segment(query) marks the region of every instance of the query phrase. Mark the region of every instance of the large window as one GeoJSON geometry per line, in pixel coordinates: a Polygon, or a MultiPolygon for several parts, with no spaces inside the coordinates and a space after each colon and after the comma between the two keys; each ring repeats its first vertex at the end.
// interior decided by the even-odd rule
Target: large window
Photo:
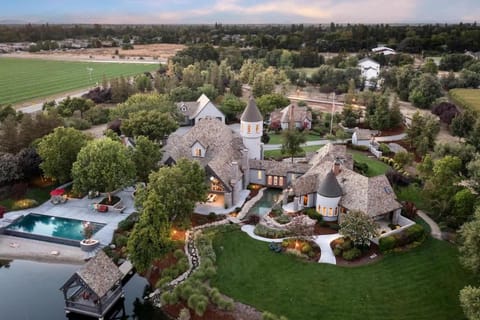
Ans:
{"type": "Polygon", "coordinates": [[[256,124],[256,130],[255,128],[257,134],[258,133],[260,132],[260,125],[258,124],[256,124]]]}
{"type": "Polygon", "coordinates": [[[279,186],[283,186],[284,184],[284,177],[279,177],[279,186]]]}
{"type": "Polygon", "coordinates": [[[272,185],[272,176],[268,176],[267,179],[267,183],[268,185],[272,185]]]}
{"type": "Polygon", "coordinates": [[[279,177],[275,176],[273,178],[273,185],[276,186],[278,185],[278,178],[279,177]]]}
{"type": "Polygon", "coordinates": [[[211,184],[211,190],[214,191],[223,192],[224,190],[223,186],[219,179],[215,178],[216,177],[212,177],[210,178],[211,184]]]}
{"type": "Polygon", "coordinates": [[[251,134],[251,126],[249,123],[247,126],[247,133],[250,134],[251,134]]]}
{"type": "Polygon", "coordinates": [[[263,172],[260,170],[258,170],[257,175],[257,179],[261,180],[263,177],[263,172]]]}

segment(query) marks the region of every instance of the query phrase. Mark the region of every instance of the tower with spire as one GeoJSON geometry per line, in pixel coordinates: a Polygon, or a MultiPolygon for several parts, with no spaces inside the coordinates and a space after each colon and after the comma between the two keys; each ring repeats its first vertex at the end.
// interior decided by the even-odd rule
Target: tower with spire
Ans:
{"type": "Polygon", "coordinates": [[[241,124],[240,133],[243,139],[243,144],[247,147],[248,151],[248,155],[249,159],[255,159],[259,160],[263,159],[263,145],[261,141],[261,138],[263,134],[263,118],[254,100],[253,96],[251,96],[247,105],[241,117],[241,124]]]}

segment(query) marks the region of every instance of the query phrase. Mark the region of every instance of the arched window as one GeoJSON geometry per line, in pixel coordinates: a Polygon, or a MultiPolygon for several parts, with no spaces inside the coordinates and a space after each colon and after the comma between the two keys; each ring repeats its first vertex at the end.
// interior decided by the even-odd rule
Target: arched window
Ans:
{"type": "Polygon", "coordinates": [[[249,123],[247,126],[247,133],[250,134],[251,132],[251,126],[249,123]]]}

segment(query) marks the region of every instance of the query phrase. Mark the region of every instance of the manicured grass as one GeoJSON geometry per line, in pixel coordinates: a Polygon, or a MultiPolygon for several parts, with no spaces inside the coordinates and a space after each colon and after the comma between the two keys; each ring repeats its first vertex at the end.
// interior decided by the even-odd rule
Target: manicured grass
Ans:
{"type": "Polygon", "coordinates": [[[361,152],[349,150],[348,152],[352,154],[353,156],[354,161],[367,164],[368,166],[368,170],[366,174],[366,176],[370,177],[377,176],[383,174],[388,171],[390,167],[386,164],[379,160],[378,160],[372,156],[372,157],[367,156],[366,154],[361,152]]]}
{"type": "MultiPolygon", "coordinates": [[[[281,133],[277,134],[273,133],[269,133],[270,139],[268,143],[269,144],[282,144],[283,142],[283,137],[281,133]]],[[[315,141],[319,140],[324,139],[324,138],[318,135],[310,133],[309,133],[305,135],[306,141],[315,141]]]]}
{"type": "Polygon", "coordinates": [[[453,89],[449,91],[450,97],[455,103],[461,107],[480,112],[480,89],[453,89]]]}
{"type": "Polygon", "coordinates": [[[0,104],[11,104],[49,96],[60,93],[90,87],[96,83],[100,83],[104,75],[109,79],[114,77],[135,75],[147,71],[154,70],[157,66],[153,64],[111,63],[100,63],[80,62],[9,58],[0,58],[0,74],[3,75],[0,79],[0,104]],[[91,80],[87,67],[92,69],[91,80]]]}
{"type": "MultiPolygon", "coordinates": [[[[316,145],[314,146],[308,146],[302,147],[303,151],[303,152],[300,153],[295,155],[295,157],[304,157],[306,152],[312,152],[316,151],[322,147],[324,146],[322,145],[316,145]]],[[[280,148],[279,150],[268,150],[264,152],[264,157],[267,158],[271,157],[276,158],[285,157],[287,156],[282,155],[280,148]]]]}
{"type": "Polygon", "coordinates": [[[351,320],[378,319],[434,319],[439,320],[464,319],[458,300],[458,291],[467,284],[476,284],[472,276],[462,269],[458,261],[456,248],[451,244],[429,238],[423,245],[408,252],[388,255],[377,263],[358,267],[350,268],[314,263],[303,262],[292,256],[270,252],[267,243],[254,240],[240,230],[217,235],[214,241],[214,245],[217,256],[217,274],[211,281],[212,286],[218,287],[221,292],[237,300],[263,310],[286,316],[290,320],[319,319],[347,319],[351,320]]]}

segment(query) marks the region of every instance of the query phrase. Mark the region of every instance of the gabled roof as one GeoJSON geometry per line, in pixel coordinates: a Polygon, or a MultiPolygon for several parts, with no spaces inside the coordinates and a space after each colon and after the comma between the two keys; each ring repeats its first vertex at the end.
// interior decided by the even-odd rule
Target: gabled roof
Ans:
{"type": "MultiPolygon", "coordinates": [[[[208,103],[211,103],[210,99],[204,94],[203,94],[195,101],[181,102],[177,103],[177,107],[184,115],[189,117],[189,119],[193,119],[206,107],[208,103]]],[[[221,113],[219,110],[218,111],[221,113]]]]}
{"type": "Polygon", "coordinates": [[[335,175],[331,169],[327,174],[321,181],[318,188],[317,193],[325,197],[332,198],[336,198],[342,196],[343,192],[337,180],[335,175]]]}
{"type": "Polygon", "coordinates": [[[272,112],[270,116],[271,122],[278,121],[282,123],[288,123],[293,112],[293,122],[302,122],[306,120],[312,121],[312,115],[310,111],[309,111],[307,107],[300,107],[295,104],[291,104],[280,110],[276,110],[272,112]]]}
{"type": "Polygon", "coordinates": [[[199,161],[204,168],[209,168],[222,182],[227,189],[229,189],[230,182],[239,178],[231,176],[234,172],[231,163],[235,161],[241,163],[244,150],[246,150],[241,136],[219,120],[214,118],[204,118],[193,126],[188,132],[181,136],[174,134],[170,135],[165,146],[162,162],[175,162],[182,158],[199,161]],[[204,158],[193,158],[191,147],[198,141],[206,150],[204,158]]]}
{"type": "Polygon", "coordinates": [[[241,121],[250,122],[258,122],[263,121],[263,118],[257,106],[253,97],[254,96],[251,96],[247,105],[241,117],[241,121]]]}
{"type": "Polygon", "coordinates": [[[122,274],[118,267],[113,262],[101,249],[96,255],[79,270],[76,273],[83,281],[97,296],[102,297],[122,278],[122,274]]]}
{"type": "Polygon", "coordinates": [[[371,62],[377,65],[381,65],[379,63],[372,59],[368,57],[367,57],[365,58],[364,58],[358,61],[358,63],[359,65],[364,63],[367,62],[371,62]]]}

